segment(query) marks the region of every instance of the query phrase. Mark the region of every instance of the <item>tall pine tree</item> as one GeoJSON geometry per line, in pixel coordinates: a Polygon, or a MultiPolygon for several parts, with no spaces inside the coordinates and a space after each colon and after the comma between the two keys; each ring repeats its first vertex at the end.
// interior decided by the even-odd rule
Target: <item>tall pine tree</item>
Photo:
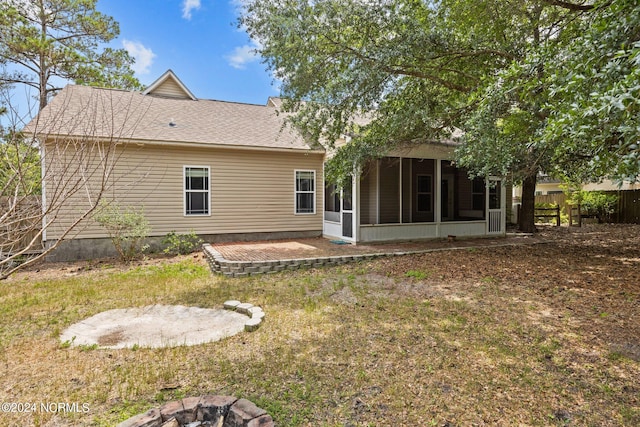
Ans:
{"type": "Polygon", "coordinates": [[[38,92],[39,110],[45,107],[51,95],[60,89],[59,85],[69,81],[79,84],[97,85],[106,87],[139,88],[140,84],[134,76],[130,66],[134,61],[124,49],[102,48],[101,44],[106,44],[119,35],[119,25],[114,19],[96,10],[96,0],[0,0],[0,60],[6,67],[0,79],[7,84],[25,84],[38,92]]]}

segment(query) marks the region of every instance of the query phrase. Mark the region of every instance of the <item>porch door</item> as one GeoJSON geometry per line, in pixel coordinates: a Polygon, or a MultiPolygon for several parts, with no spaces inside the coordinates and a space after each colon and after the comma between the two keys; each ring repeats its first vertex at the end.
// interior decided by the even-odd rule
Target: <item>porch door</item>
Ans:
{"type": "Polygon", "coordinates": [[[500,234],[504,233],[505,221],[503,221],[503,189],[501,180],[497,178],[489,178],[488,182],[487,196],[488,200],[487,228],[487,234],[500,234]]]}
{"type": "Polygon", "coordinates": [[[348,238],[353,238],[353,214],[352,191],[352,179],[349,179],[342,191],[342,207],[341,214],[342,232],[342,236],[348,238]]]}

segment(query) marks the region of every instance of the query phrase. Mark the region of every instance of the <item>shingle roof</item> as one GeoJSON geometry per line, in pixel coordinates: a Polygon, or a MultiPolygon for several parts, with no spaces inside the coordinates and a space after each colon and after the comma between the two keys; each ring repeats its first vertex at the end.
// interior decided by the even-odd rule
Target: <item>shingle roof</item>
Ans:
{"type": "Polygon", "coordinates": [[[137,92],[81,86],[69,85],[56,95],[38,117],[25,128],[26,132],[44,135],[59,135],[88,136],[152,142],[187,143],[300,150],[313,149],[301,136],[284,123],[284,115],[278,113],[274,103],[270,102],[266,105],[258,105],[208,100],[197,100],[160,97],[137,92]]]}

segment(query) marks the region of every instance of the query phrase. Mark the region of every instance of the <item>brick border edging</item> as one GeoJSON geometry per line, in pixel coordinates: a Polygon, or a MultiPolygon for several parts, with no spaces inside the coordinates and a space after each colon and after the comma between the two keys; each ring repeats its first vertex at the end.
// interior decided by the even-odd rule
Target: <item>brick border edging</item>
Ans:
{"type": "Polygon", "coordinates": [[[158,427],[176,425],[184,425],[198,421],[209,421],[216,427],[222,418],[222,427],[276,427],[272,417],[263,409],[246,399],[231,396],[209,395],[196,396],[168,402],[159,407],[151,409],[145,413],[134,416],[117,425],[117,427],[158,427]]]}
{"type": "Polygon", "coordinates": [[[231,261],[226,259],[208,243],[202,245],[203,251],[212,272],[221,274],[227,277],[244,277],[262,274],[271,274],[287,270],[297,270],[303,268],[312,268],[326,266],[332,266],[382,257],[398,256],[422,254],[432,252],[458,250],[466,250],[476,248],[516,246],[526,244],[530,245],[548,243],[544,242],[510,243],[489,245],[437,248],[407,251],[400,251],[333,256],[310,258],[258,261],[231,261]]]}
{"type": "MultiPolygon", "coordinates": [[[[246,277],[252,275],[266,274],[275,273],[287,270],[294,270],[305,268],[340,265],[356,261],[367,260],[383,256],[389,256],[389,254],[383,253],[375,253],[306,258],[260,261],[231,261],[226,259],[207,242],[203,246],[203,251],[210,267],[212,272],[222,274],[228,277],[246,277]]],[[[403,255],[415,253],[421,253],[418,251],[400,252],[394,254],[403,255]]]]}

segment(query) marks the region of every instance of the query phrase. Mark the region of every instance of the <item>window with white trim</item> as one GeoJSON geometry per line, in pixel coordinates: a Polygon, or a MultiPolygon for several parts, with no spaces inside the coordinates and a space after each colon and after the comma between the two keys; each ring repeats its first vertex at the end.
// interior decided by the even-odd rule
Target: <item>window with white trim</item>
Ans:
{"type": "Polygon", "coordinates": [[[184,212],[185,216],[210,215],[210,172],[209,167],[191,166],[184,166],[184,212]]]}
{"type": "Polygon", "coordinates": [[[315,214],[315,171],[311,170],[295,170],[295,214],[315,214]]]}

